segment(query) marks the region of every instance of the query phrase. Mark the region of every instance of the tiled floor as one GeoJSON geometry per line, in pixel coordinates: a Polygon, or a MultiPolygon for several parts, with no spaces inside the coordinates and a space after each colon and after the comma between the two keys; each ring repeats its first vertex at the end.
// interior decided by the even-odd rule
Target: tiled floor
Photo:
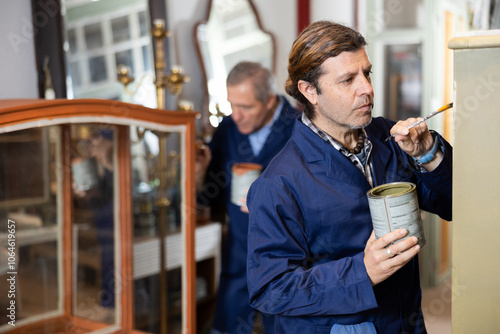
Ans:
{"type": "Polygon", "coordinates": [[[428,334],[451,334],[451,301],[452,297],[451,290],[451,280],[447,279],[437,287],[423,289],[422,308],[424,314],[424,318],[428,334]]]}

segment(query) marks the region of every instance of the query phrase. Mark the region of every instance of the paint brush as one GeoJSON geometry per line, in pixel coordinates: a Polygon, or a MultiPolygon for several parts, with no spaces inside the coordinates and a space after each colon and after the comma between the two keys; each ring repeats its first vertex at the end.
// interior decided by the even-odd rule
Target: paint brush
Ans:
{"type": "MultiPolygon", "coordinates": [[[[442,112],[453,107],[453,103],[448,103],[437,110],[426,116],[421,120],[411,125],[407,128],[409,130],[414,127],[429,119],[442,112]]],[[[398,135],[399,134],[393,134],[385,139],[384,142],[386,142],[398,135]]]]}

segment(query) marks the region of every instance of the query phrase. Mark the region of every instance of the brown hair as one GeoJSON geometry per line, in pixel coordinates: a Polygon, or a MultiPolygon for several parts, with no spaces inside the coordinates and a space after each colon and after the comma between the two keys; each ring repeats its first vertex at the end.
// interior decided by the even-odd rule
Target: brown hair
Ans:
{"type": "Polygon", "coordinates": [[[227,86],[232,86],[237,85],[245,81],[250,79],[254,88],[255,98],[265,104],[267,103],[270,95],[275,94],[275,85],[274,78],[269,70],[264,67],[259,63],[246,61],[242,61],[235,65],[227,76],[226,83],[227,86]]]}
{"type": "Polygon", "coordinates": [[[314,109],[311,103],[302,94],[298,88],[298,82],[301,80],[307,81],[315,87],[318,94],[322,94],[318,82],[320,77],[323,73],[321,66],[326,59],[337,56],[341,53],[347,51],[356,51],[367,45],[364,37],[358,32],[350,28],[340,24],[328,21],[317,21],[308,26],[302,31],[293,44],[289,55],[288,76],[285,86],[286,92],[304,106],[304,112],[310,119],[314,119],[314,109]]]}

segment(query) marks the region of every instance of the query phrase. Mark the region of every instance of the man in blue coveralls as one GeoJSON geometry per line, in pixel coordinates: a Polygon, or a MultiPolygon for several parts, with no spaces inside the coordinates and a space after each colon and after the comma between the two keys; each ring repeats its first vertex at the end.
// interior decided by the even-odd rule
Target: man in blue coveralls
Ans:
{"type": "Polygon", "coordinates": [[[429,131],[425,122],[408,130],[417,119],[412,118],[396,123],[381,117],[371,118],[374,94],[371,82],[372,66],[365,51],[366,39],[353,29],[328,21],[320,21],[312,24],[301,33],[292,46],[289,58],[287,93],[304,105],[305,110],[296,120],[294,130],[288,143],[251,187],[247,198],[250,215],[248,242],[248,284],[251,305],[263,313],[274,315],[274,334],[335,333],[426,333],[421,308],[421,291],[419,277],[417,237],[402,239],[408,232],[404,229],[399,229],[375,239],[366,193],[373,187],[392,182],[410,182],[415,184],[420,208],[451,221],[452,185],[452,148],[439,134],[429,131]],[[389,141],[383,140],[392,134],[399,134],[389,141]]]}
{"type": "MultiPolygon", "coordinates": [[[[249,304],[246,274],[248,216],[246,206],[239,206],[231,202],[231,170],[234,163],[249,162],[260,164],[265,168],[271,160],[283,147],[291,135],[293,124],[298,111],[290,105],[286,98],[275,93],[273,78],[269,70],[254,62],[240,62],[229,72],[227,79],[227,92],[232,111],[231,116],[224,119],[216,130],[208,148],[204,149],[197,157],[197,178],[203,180],[203,171],[206,171],[204,190],[199,193],[198,202],[203,205],[214,205],[224,203],[228,219],[227,230],[223,250],[221,270],[213,329],[213,333],[252,333],[255,315],[253,308],[249,304]],[[210,162],[207,169],[202,167],[210,162]]],[[[263,317],[264,329],[270,317],[263,317]]],[[[203,186],[199,184],[200,191],[203,186]]]]}

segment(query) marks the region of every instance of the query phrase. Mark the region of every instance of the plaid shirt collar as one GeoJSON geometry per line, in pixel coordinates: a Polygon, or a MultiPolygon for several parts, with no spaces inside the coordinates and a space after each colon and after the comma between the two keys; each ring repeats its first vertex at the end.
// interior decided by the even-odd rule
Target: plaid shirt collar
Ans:
{"type": "Polygon", "coordinates": [[[328,134],[320,129],[302,112],[301,121],[308,127],[321,138],[332,146],[336,149],[351,161],[365,176],[372,187],[373,187],[373,176],[372,169],[371,154],[373,146],[371,142],[368,138],[364,129],[362,130],[364,139],[364,145],[366,161],[366,166],[356,154],[351,153],[332,137],[328,134]]]}

